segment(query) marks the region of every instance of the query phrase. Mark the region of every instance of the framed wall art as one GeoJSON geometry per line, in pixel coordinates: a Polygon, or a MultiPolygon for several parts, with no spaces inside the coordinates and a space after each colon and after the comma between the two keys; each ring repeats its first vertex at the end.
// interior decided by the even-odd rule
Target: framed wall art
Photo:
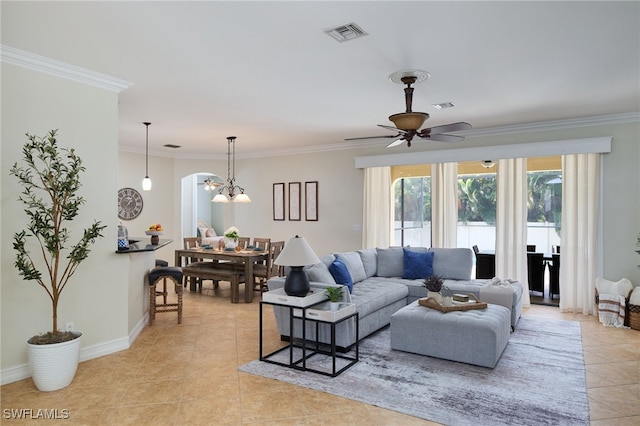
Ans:
{"type": "Polygon", "coordinates": [[[318,221],[318,181],[310,181],[305,183],[305,220],[310,221],[318,221]]]}
{"type": "Polygon", "coordinates": [[[285,183],[273,183],[273,221],[285,221],[285,183]]]}
{"type": "Polygon", "coordinates": [[[289,221],[301,221],[301,182],[289,182],[289,192],[288,196],[289,204],[289,221]]]}

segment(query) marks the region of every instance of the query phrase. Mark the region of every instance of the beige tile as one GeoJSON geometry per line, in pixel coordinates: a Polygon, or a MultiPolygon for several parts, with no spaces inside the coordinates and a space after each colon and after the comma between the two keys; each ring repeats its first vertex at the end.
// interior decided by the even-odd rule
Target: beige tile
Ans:
{"type": "Polygon", "coordinates": [[[121,406],[137,405],[146,404],[175,403],[181,401],[183,390],[184,380],[156,380],[158,381],[140,382],[128,385],[123,396],[121,406]]]}
{"type": "MultiPolygon", "coordinates": [[[[344,425],[427,425],[433,423],[387,410],[285,383],[239,372],[237,367],[258,357],[258,304],[230,304],[228,284],[214,292],[208,282],[204,292],[185,294],[185,310],[182,325],[176,324],[176,313],[159,314],[153,326],[145,327],[130,349],[81,363],[73,383],[65,389],[54,392],[38,392],[30,378],[0,387],[1,408],[48,407],[70,410],[71,417],[63,423],[70,425],[124,425],[129,424],[176,425],[247,424],[260,425],[344,425]],[[318,407],[324,407],[320,415],[318,407]]],[[[557,308],[533,306],[525,309],[525,315],[580,321],[582,332],[591,421],[591,425],[640,425],[639,401],[640,387],[640,331],[603,328],[594,316],[559,312],[557,308]]],[[[287,344],[280,341],[271,307],[266,305],[263,316],[264,351],[272,351],[287,344]]],[[[2,424],[39,424],[33,421],[3,419],[2,424]]]]}
{"type": "Polygon", "coordinates": [[[124,406],[105,411],[106,422],[102,424],[117,426],[126,426],[130,425],[135,426],[140,425],[171,426],[175,424],[179,407],[179,402],[171,402],[173,403],[154,404],[135,406],[124,406]]]}

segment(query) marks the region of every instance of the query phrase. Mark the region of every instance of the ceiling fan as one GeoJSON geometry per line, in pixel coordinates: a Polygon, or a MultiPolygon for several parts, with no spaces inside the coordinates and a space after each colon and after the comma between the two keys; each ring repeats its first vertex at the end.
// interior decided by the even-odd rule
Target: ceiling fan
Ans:
{"type": "Polygon", "coordinates": [[[409,70],[392,74],[390,77],[393,81],[405,84],[405,91],[406,112],[390,115],[389,120],[393,122],[396,126],[377,125],[380,127],[396,132],[396,134],[392,135],[350,138],[344,139],[347,141],[351,140],[374,139],[393,139],[395,140],[386,146],[388,148],[400,145],[406,141],[408,147],[411,147],[411,143],[414,137],[443,142],[458,142],[464,140],[464,137],[450,134],[447,133],[471,129],[471,124],[464,122],[458,122],[445,125],[431,127],[418,130],[429,117],[429,114],[422,112],[412,112],[412,97],[414,89],[411,85],[417,82],[422,81],[428,78],[429,74],[423,71],[415,71],[409,70]]]}

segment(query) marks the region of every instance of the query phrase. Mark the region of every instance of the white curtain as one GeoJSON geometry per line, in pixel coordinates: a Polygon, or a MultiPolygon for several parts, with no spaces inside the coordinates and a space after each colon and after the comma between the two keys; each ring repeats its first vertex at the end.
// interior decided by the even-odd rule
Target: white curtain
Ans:
{"type": "Polygon", "coordinates": [[[389,247],[393,230],[392,223],[392,204],[391,181],[391,171],[390,167],[373,167],[364,169],[363,219],[363,233],[362,242],[363,248],[389,247]]]}
{"type": "Polygon", "coordinates": [[[440,163],[432,164],[431,169],[432,216],[431,227],[431,246],[442,248],[457,248],[457,162],[451,163],[440,163]]]}
{"type": "Polygon", "coordinates": [[[562,171],[563,175],[562,194],[561,242],[560,285],[560,311],[568,311],[576,313],[590,314],[595,312],[596,246],[598,227],[600,171],[600,154],[589,154],[567,155],[562,157],[562,171]]]}
{"type": "Polygon", "coordinates": [[[527,237],[527,167],[526,158],[517,158],[515,159],[502,159],[497,161],[496,186],[497,197],[496,214],[496,276],[505,279],[516,279],[523,285],[523,302],[525,306],[530,304],[528,284],[526,245],[527,237]]]}

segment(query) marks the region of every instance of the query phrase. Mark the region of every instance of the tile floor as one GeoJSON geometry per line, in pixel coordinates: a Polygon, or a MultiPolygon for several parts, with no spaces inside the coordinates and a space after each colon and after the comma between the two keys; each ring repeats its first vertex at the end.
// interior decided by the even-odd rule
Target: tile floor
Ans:
{"type": "MultiPolygon", "coordinates": [[[[229,301],[229,291],[224,286],[214,292],[209,285],[202,293],[186,293],[183,325],[177,325],[175,312],[159,314],[153,326],[146,327],[130,349],[81,363],[73,383],[63,390],[47,393],[37,392],[30,378],[0,387],[2,414],[1,424],[51,424],[60,422],[5,419],[5,410],[19,408],[68,410],[70,418],[61,423],[71,425],[231,425],[245,424],[266,425],[425,425],[433,423],[346,399],[276,381],[238,372],[237,367],[258,357],[258,303],[232,305],[229,301]]],[[[557,308],[545,306],[531,306],[523,314],[580,321],[582,325],[583,344],[590,409],[591,425],[640,425],[640,331],[603,328],[594,317],[560,313],[557,308]]],[[[267,350],[275,349],[280,344],[271,312],[265,312],[267,350]]]]}

